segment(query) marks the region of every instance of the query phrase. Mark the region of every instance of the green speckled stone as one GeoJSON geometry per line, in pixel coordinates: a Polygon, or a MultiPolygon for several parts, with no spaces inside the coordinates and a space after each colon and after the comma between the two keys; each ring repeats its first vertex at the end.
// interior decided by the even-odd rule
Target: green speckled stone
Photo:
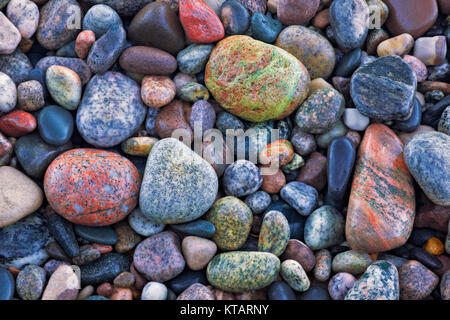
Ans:
{"type": "Polygon", "coordinates": [[[17,292],[21,299],[26,300],[38,300],[43,292],[46,281],[46,271],[42,268],[38,266],[34,265],[28,265],[21,270],[17,277],[16,282],[16,288],[17,292]]]}
{"type": "Polygon", "coordinates": [[[313,134],[320,134],[325,132],[331,128],[340,118],[344,112],[345,104],[345,99],[338,91],[330,88],[316,89],[301,106],[298,110],[295,119],[297,125],[302,131],[313,134]]]}
{"type": "Polygon", "coordinates": [[[290,287],[296,291],[303,292],[309,289],[310,285],[310,281],[306,273],[300,263],[291,259],[289,259],[284,261],[281,265],[280,273],[282,278],[288,283],[290,287]]]}
{"type": "Polygon", "coordinates": [[[202,72],[204,69],[208,59],[214,46],[215,45],[209,44],[192,44],[187,47],[179,52],[177,56],[177,61],[180,71],[184,73],[193,75],[202,72]]]}
{"type": "Polygon", "coordinates": [[[195,220],[205,213],[215,201],[218,190],[218,178],[212,166],[180,141],[172,138],[167,138],[159,141],[154,145],[148,158],[140,192],[140,208],[143,214],[157,223],[170,224],[183,223],[195,220]]]}
{"type": "Polygon", "coordinates": [[[195,82],[190,82],[182,87],[181,90],[180,94],[180,98],[186,101],[193,103],[199,100],[208,100],[209,98],[209,93],[207,88],[200,84],[195,82]]]}
{"type": "Polygon", "coordinates": [[[287,245],[290,238],[290,230],[288,222],[285,216],[281,212],[275,211],[269,211],[264,217],[260,231],[258,245],[258,250],[260,251],[269,252],[279,256],[283,253],[287,245]]]}
{"type": "Polygon", "coordinates": [[[232,292],[243,292],[260,289],[265,287],[272,283],[276,278],[280,269],[280,260],[274,254],[263,252],[249,252],[235,251],[216,255],[209,263],[207,269],[207,278],[210,284],[219,289],[232,292]]]}
{"type": "Polygon", "coordinates": [[[80,266],[81,274],[81,282],[82,286],[93,284],[99,284],[112,281],[116,276],[123,272],[130,270],[131,260],[129,257],[118,253],[105,253],[98,259],[86,265],[80,266]]]}
{"type": "Polygon", "coordinates": [[[252,213],[249,207],[242,201],[235,197],[227,196],[216,201],[204,218],[213,224],[214,224],[216,231],[212,239],[221,250],[236,250],[243,246],[250,232],[253,219],[252,213]]]}
{"type": "Polygon", "coordinates": [[[303,157],[296,153],[294,153],[294,155],[291,161],[285,165],[281,167],[282,171],[287,174],[295,171],[301,168],[305,163],[303,157]]]}
{"type": "Polygon", "coordinates": [[[328,248],[328,247],[339,244],[344,241],[345,220],[342,216],[333,206],[325,205],[312,212],[308,217],[305,224],[304,235],[305,242],[311,250],[316,250],[328,248]]]}
{"type": "Polygon", "coordinates": [[[228,111],[243,119],[255,122],[265,121],[271,119],[281,119],[291,114],[307,96],[309,90],[310,78],[306,69],[302,63],[292,55],[282,49],[248,37],[239,35],[228,37],[218,43],[212,52],[205,71],[205,83],[217,102],[228,111]]]}
{"type": "Polygon", "coordinates": [[[340,119],[327,131],[323,133],[316,137],[316,141],[318,146],[323,149],[327,149],[331,141],[332,140],[336,137],[344,136],[348,131],[348,129],[343,123],[340,119]]]}
{"type": "Polygon", "coordinates": [[[115,245],[118,240],[117,234],[113,228],[107,226],[101,227],[93,227],[75,224],[74,225],[74,230],[77,235],[82,238],[91,242],[96,243],[107,245],[115,245]]]}
{"type": "Polygon", "coordinates": [[[50,94],[55,101],[60,105],[65,108],[69,110],[75,110],[80,102],[82,93],[82,84],[80,78],[76,72],[68,68],[58,65],[54,65],[49,67],[46,72],[46,84],[50,94]]]}
{"type": "Polygon", "coordinates": [[[292,54],[305,65],[310,75],[311,79],[321,78],[326,79],[332,74],[336,60],[334,48],[329,41],[318,33],[306,27],[298,25],[286,27],[279,35],[275,45],[283,49],[292,54]]]}
{"type": "Polygon", "coordinates": [[[345,298],[345,300],[399,300],[399,278],[397,268],[391,263],[387,261],[381,260],[370,265],[360,279],[355,282],[354,286],[350,289],[345,298]]]}
{"type": "Polygon", "coordinates": [[[332,269],[334,273],[345,272],[350,273],[354,275],[357,275],[365,272],[369,265],[372,264],[372,260],[370,256],[366,253],[360,252],[354,250],[350,250],[338,254],[333,258],[332,265],[332,269]]]}

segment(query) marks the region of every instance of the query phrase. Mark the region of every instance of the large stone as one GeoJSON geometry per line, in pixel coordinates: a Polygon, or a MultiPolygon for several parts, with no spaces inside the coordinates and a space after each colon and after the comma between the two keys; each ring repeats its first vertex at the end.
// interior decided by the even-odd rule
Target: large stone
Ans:
{"type": "Polygon", "coordinates": [[[77,275],[72,267],[67,265],[62,264],[56,269],[51,276],[42,296],[42,300],[76,300],[80,286],[80,280],[79,275],[77,275]]]}
{"type": "Polygon", "coordinates": [[[358,156],[350,198],[347,211],[346,230],[346,237],[349,244],[353,249],[370,253],[385,251],[401,246],[406,242],[412,231],[415,209],[414,189],[411,176],[403,158],[403,145],[397,136],[387,127],[381,124],[374,124],[368,127],[360,146],[358,156]]]}
{"type": "Polygon", "coordinates": [[[86,0],[85,2],[90,5],[103,4],[107,5],[116,11],[119,15],[127,17],[133,16],[146,5],[154,0],[135,0],[131,1],[123,0],[86,0]]]}
{"type": "Polygon", "coordinates": [[[257,122],[273,119],[281,119],[291,114],[303,101],[307,97],[310,80],[308,72],[301,62],[292,55],[279,48],[253,39],[247,36],[230,36],[220,42],[214,49],[207,64],[205,74],[205,84],[220,105],[228,111],[246,120],[257,122]]]}
{"type": "Polygon", "coordinates": [[[7,10],[7,16],[20,32],[21,36],[25,39],[31,38],[36,31],[38,26],[39,20],[40,15],[38,6],[32,1],[28,0],[11,0],[8,5],[7,10]]]}
{"type": "Polygon", "coordinates": [[[168,138],[159,141],[154,145],[148,158],[140,194],[140,208],[143,214],[158,223],[180,223],[192,221],[204,214],[212,205],[216,197],[218,189],[218,180],[214,170],[207,162],[180,141],[172,138],[168,138]]]}
{"type": "Polygon", "coordinates": [[[21,35],[17,29],[11,21],[5,16],[3,12],[0,11],[0,40],[1,38],[0,47],[0,54],[10,54],[14,52],[19,44],[21,39],[21,35]]]}

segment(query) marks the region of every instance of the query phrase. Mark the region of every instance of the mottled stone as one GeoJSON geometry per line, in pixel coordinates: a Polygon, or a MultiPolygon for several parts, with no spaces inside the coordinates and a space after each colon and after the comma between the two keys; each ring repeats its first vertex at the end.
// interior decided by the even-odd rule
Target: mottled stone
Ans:
{"type": "Polygon", "coordinates": [[[208,100],[210,96],[207,88],[201,84],[196,82],[190,82],[182,87],[180,91],[180,98],[188,102],[194,103],[195,102],[203,99],[204,100],[208,100]]]}
{"type": "Polygon", "coordinates": [[[1,72],[9,76],[14,82],[17,85],[24,81],[28,80],[28,74],[33,68],[28,58],[20,49],[16,49],[13,53],[9,54],[0,54],[0,72],[1,72]]]}
{"type": "Polygon", "coordinates": [[[311,249],[306,245],[302,242],[296,239],[292,239],[288,241],[288,244],[285,250],[281,256],[281,260],[294,260],[301,264],[301,265],[306,272],[310,272],[316,264],[316,259],[311,249]]]}
{"type": "Polygon", "coordinates": [[[73,257],[72,262],[77,265],[81,266],[92,262],[98,259],[101,255],[100,251],[92,245],[83,245],[85,246],[81,246],[79,251],[79,255],[73,257]]]}
{"type": "Polygon", "coordinates": [[[301,264],[294,260],[286,260],[281,264],[280,273],[281,277],[288,283],[290,287],[296,291],[303,292],[309,289],[310,285],[310,281],[306,273],[301,264]]]}
{"type": "Polygon", "coordinates": [[[79,275],[77,275],[72,267],[67,265],[60,265],[51,276],[45,289],[42,296],[42,300],[76,300],[80,286],[80,280],[79,275]]]}
{"type": "Polygon", "coordinates": [[[16,110],[4,115],[0,117],[0,130],[5,134],[12,137],[20,137],[26,135],[35,130],[37,124],[34,116],[28,112],[16,110]]]}
{"type": "Polygon", "coordinates": [[[309,185],[320,191],[323,189],[327,181],[327,158],[318,152],[313,152],[304,165],[300,170],[299,174],[296,180],[309,185]]]}
{"type": "Polygon", "coordinates": [[[121,25],[122,21],[116,11],[107,5],[102,4],[98,4],[91,7],[86,13],[83,19],[82,25],[84,30],[88,30],[93,31],[97,39],[106,33],[111,26],[116,25],[121,25]]]}
{"type": "Polygon", "coordinates": [[[50,66],[56,65],[66,67],[76,72],[80,78],[83,85],[87,84],[91,77],[92,73],[89,67],[84,60],[76,58],[68,58],[64,57],[48,56],[50,57],[45,57],[39,60],[36,65],[36,68],[41,69],[45,73],[50,66]]]}
{"type": "Polygon", "coordinates": [[[82,59],[86,59],[92,47],[96,40],[95,34],[93,31],[89,30],[85,30],[81,32],[80,32],[77,37],[76,39],[74,51],[76,52],[77,57],[81,58],[82,59]]]}
{"type": "Polygon", "coordinates": [[[389,34],[382,28],[378,29],[374,29],[370,31],[367,37],[366,44],[366,50],[367,54],[372,55],[376,54],[377,48],[380,43],[388,39],[389,39],[389,34]]]}
{"type": "Polygon", "coordinates": [[[448,152],[450,145],[450,136],[439,132],[428,132],[419,134],[411,138],[408,142],[405,148],[404,157],[409,170],[429,199],[438,205],[446,206],[450,206],[450,177],[447,169],[450,165],[450,157],[448,152]]]}
{"type": "Polygon", "coordinates": [[[410,260],[402,265],[398,270],[399,276],[400,295],[400,299],[405,300],[421,300],[429,296],[433,290],[438,286],[439,278],[435,274],[424,266],[419,262],[414,260],[410,260]]]}
{"type": "Polygon", "coordinates": [[[20,42],[21,38],[21,34],[14,24],[6,17],[4,13],[0,11],[0,38],[2,41],[0,44],[0,54],[10,54],[14,52],[18,46],[20,42]]]}
{"type": "Polygon", "coordinates": [[[207,276],[209,283],[215,287],[226,291],[235,292],[239,292],[257,290],[265,287],[274,281],[280,269],[280,261],[275,255],[265,252],[251,252],[233,251],[235,252],[223,253],[215,256],[208,265],[207,270],[207,276]]]}
{"type": "Polygon", "coordinates": [[[450,107],[448,106],[444,111],[442,114],[438,124],[438,131],[439,131],[448,135],[450,135],[450,107]]]}
{"type": "Polygon", "coordinates": [[[367,268],[366,272],[362,275],[360,279],[356,281],[354,285],[349,291],[345,297],[345,300],[399,300],[399,278],[397,268],[389,262],[381,260],[374,263],[367,268]]]}
{"type": "MultiPolygon", "coordinates": [[[[31,80],[20,83],[17,89],[17,105],[21,110],[30,111],[37,111],[43,107],[45,103],[44,98],[44,89],[40,82],[35,80],[31,80]]],[[[80,95],[81,93],[81,87],[80,89],[80,95]]]]}
{"type": "Polygon", "coordinates": [[[283,187],[285,186],[286,182],[286,178],[282,170],[278,169],[273,173],[274,169],[272,169],[269,167],[262,167],[263,170],[266,169],[269,171],[261,177],[263,177],[263,181],[260,189],[270,194],[278,194],[283,187]]]}
{"type": "Polygon", "coordinates": [[[192,44],[187,47],[179,52],[177,56],[177,61],[180,71],[186,74],[193,75],[202,72],[204,69],[208,59],[214,46],[209,44],[192,44]]]}
{"type": "Polygon", "coordinates": [[[353,286],[357,279],[352,275],[348,273],[336,273],[330,280],[328,284],[328,291],[332,300],[344,300],[344,299],[348,292],[353,286]]]}
{"type": "Polygon", "coordinates": [[[344,239],[344,219],[340,213],[333,207],[326,205],[317,209],[310,214],[306,220],[304,233],[305,243],[313,250],[323,249],[341,243],[344,239]]]}
{"type": "Polygon", "coordinates": [[[158,108],[163,106],[171,102],[175,96],[175,84],[169,77],[161,76],[145,76],[142,81],[141,92],[142,101],[148,106],[152,108],[158,108]]]}
{"type": "Polygon", "coordinates": [[[441,65],[445,62],[447,51],[447,39],[443,36],[436,36],[432,37],[423,37],[416,40],[414,48],[414,56],[421,60],[425,65],[432,66],[437,66],[441,65]]]}
{"type": "Polygon", "coordinates": [[[207,64],[205,74],[205,83],[217,102],[228,111],[246,120],[258,122],[273,119],[281,119],[291,114],[306,97],[309,89],[309,76],[305,67],[294,56],[279,48],[250,38],[246,36],[231,36],[220,42],[214,49],[207,64]],[[274,83],[278,83],[275,87],[274,83]]]}
{"type": "Polygon", "coordinates": [[[409,33],[405,33],[386,40],[382,42],[378,45],[377,50],[378,56],[383,57],[381,56],[396,55],[401,56],[408,53],[413,48],[414,44],[414,39],[409,33]]]}
{"type": "Polygon", "coordinates": [[[348,132],[348,128],[345,126],[341,120],[338,120],[328,131],[316,137],[317,146],[324,149],[327,149],[329,145],[334,138],[344,136],[348,132]]]}
{"type": "MultiPolygon", "coordinates": [[[[208,101],[204,100],[197,100],[192,106],[190,114],[190,126],[195,130],[198,125],[201,129],[202,136],[206,131],[213,128],[216,120],[216,114],[214,108],[208,101]]],[[[216,165],[226,164],[226,157],[222,159],[223,163],[219,163],[216,165]]],[[[206,159],[205,155],[202,156],[206,159]]],[[[216,166],[215,170],[218,171],[216,166]]]]}
{"type": "Polygon", "coordinates": [[[279,0],[277,6],[277,18],[285,25],[302,25],[309,22],[309,21],[316,13],[319,8],[320,0],[279,0]]]}
{"type": "Polygon", "coordinates": [[[160,232],[164,229],[165,225],[163,224],[156,223],[149,219],[144,216],[139,208],[135,208],[128,217],[128,222],[131,228],[138,234],[142,236],[147,237],[160,232]]]}
{"type": "Polygon", "coordinates": [[[363,274],[372,262],[371,257],[366,253],[350,250],[338,254],[333,258],[332,265],[332,269],[334,273],[344,272],[349,273],[355,275],[363,274]]]}
{"type": "Polygon", "coordinates": [[[223,3],[221,7],[220,15],[219,16],[221,20],[226,34],[229,35],[245,34],[250,24],[250,16],[248,11],[239,1],[233,0],[228,0],[223,3]]]}
{"type": "Polygon", "coordinates": [[[217,246],[213,241],[198,237],[194,236],[189,236],[184,238],[182,242],[182,252],[188,266],[191,270],[200,270],[204,268],[214,256],[217,250],[217,246]]]}
{"type": "Polygon", "coordinates": [[[0,112],[8,112],[12,110],[15,106],[17,101],[17,90],[13,80],[6,74],[2,72],[0,72],[0,86],[2,87],[2,91],[0,93],[0,112]]]}
{"type": "Polygon", "coordinates": [[[252,15],[251,20],[251,24],[252,36],[254,39],[262,41],[268,43],[273,43],[276,39],[282,28],[281,22],[268,16],[267,16],[260,12],[257,12],[252,15]]]}
{"type": "Polygon", "coordinates": [[[104,282],[112,281],[116,276],[125,271],[130,271],[130,258],[124,255],[117,253],[105,253],[98,259],[86,265],[80,266],[81,272],[81,285],[100,284],[104,282]]]}
{"type": "Polygon", "coordinates": [[[450,271],[448,271],[442,276],[440,284],[440,293],[443,300],[450,300],[450,271]]]}
{"type": "Polygon", "coordinates": [[[133,16],[141,10],[145,6],[152,0],[135,0],[131,1],[117,0],[86,0],[85,2],[90,5],[103,4],[109,6],[116,11],[119,15],[127,17],[133,16]]]}
{"type": "Polygon", "coordinates": [[[177,136],[177,133],[187,137],[191,142],[193,138],[193,133],[189,123],[190,122],[188,118],[189,114],[190,106],[188,103],[177,100],[173,100],[172,102],[160,109],[160,110],[156,116],[155,121],[154,129],[157,135],[161,138],[168,138],[173,136],[171,135],[177,136]]]}
{"type": "Polygon", "coordinates": [[[115,251],[121,253],[125,253],[132,250],[140,241],[141,243],[141,237],[136,233],[134,231],[129,225],[126,221],[122,221],[118,223],[114,227],[118,237],[118,241],[115,245],[115,251]]]}
{"type": "Polygon", "coordinates": [[[262,177],[260,169],[254,164],[249,161],[245,160],[239,160],[232,163],[225,171],[223,177],[223,185],[225,193],[232,196],[239,197],[245,196],[253,193],[258,190],[262,183],[262,177]]]}
{"type": "Polygon", "coordinates": [[[198,300],[216,300],[214,294],[209,288],[204,285],[200,283],[194,283],[181,293],[177,298],[177,300],[189,300],[193,301],[198,300]]]}
{"type": "Polygon", "coordinates": [[[21,270],[17,277],[16,282],[16,289],[19,296],[22,300],[38,300],[43,292],[46,279],[46,271],[42,268],[38,266],[32,265],[28,265],[23,269],[21,270]]]}
{"type": "Polygon", "coordinates": [[[177,235],[169,231],[165,231],[152,236],[141,242],[136,248],[134,252],[133,263],[137,270],[144,275],[147,279],[159,282],[164,282],[174,278],[182,272],[185,266],[185,261],[181,253],[180,241],[177,235]]]}
{"type": "Polygon", "coordinates": [[[269,211],[264,217],[259,235],[258,246],[258,251],[268,252],[272,253],[277,256],[280,256],[285,250],[288,244],[290,236],[290,230],[288,222],[285,216],[281,213],[277,211],[269,211]]]}
{"type": "Polygon", "coordinates": [[[284,186],[280,193],[282,199],[291,205],[300,215],[307,216],[313,211],[317,204],[318,193],[316,189],[304,183],[295,181],[289,183],[284,186]]]}
{"type": "Polygon", "coordinates": [[[70,110],[74,110],[77,108],[81,98],[82,90],[82,86],[81,81],[77,73],[70,69],[62,66],[50,66],[46,72],[46,81],[47,87],[53,99],[60,105],[70,110]]]}
{"type": "Polygon", "coordinates": [[[212,238],[220,250],[236,250],[243,246],[250,232],[253,217],[251,211],[245,203],[237,198],[230,196],[219,199],[216,201],[206,215],[205,219],[210,222],[215,226],[215,232],[212,238]]]}
{"type": "Polygon", "coordinates": [[[316,263],[313,272],[315,278],[320,281],[324,281],[328,280],[331,274],[332,268],[331,270],[332,264],[332,257],[330,252],[326,249],[322,249],[318,251],[317,251],[315,255],[316,263]]]}

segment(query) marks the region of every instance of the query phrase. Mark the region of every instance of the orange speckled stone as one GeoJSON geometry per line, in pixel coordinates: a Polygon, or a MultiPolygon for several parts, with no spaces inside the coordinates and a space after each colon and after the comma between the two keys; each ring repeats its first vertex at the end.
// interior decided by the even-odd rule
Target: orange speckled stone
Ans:
{"type": "Polygon", "coordinates": [[[281,167],[285,165],[291,161],[294,155],[294,151],[291,142],[287,140],[282,139],[274,142],[264,147],[260,154],[260,162],[265,165],[272,163],[278,163],[281,167]]]}
{"type": "Polygon", "coordinates": [[[430,238],[426,243],[423,248],[429,253],[433,255],[439,255],[443,254],[444,250],[444,246],[441,240],[437,239],[439,238],[430,238]]]}
{"type": "Polygon", "coordinates": [[[194,43],[209,43],[217,41],[223,38],[225,33],[223,25],[216,13],[202,0],[179,0],[179,16],[186,35],[189,40],[194,43]]]}
{"type": "Polygon", "coordinates": [[[112,300],[133,300],[133,294],[130,288],[114,288],[114,290],[112,294],[109,299],[112,300]]]}
{"type": "Polygon", "coordinates": [[[169,77],[163,76],[145,76],[142,81],[141,92],[141,97],[144,103],[148,106],[154,108],[158,108],[163,106],[169,103],[174,99],[176,91],[175,88],[175,83],[169,77]]]}
{"type": "Polygon", "coordinates": [[[78,34],[75,44],[75,51],[78,57],[82,59],[84,59],[87,57],[92,46],[96,40],[95,34],[93,31],[89,30],[84,30],[78,34]]]}
{"type": "Polygon", "coordinates": [[[390,250],[404,244],[411,234],[415,213],[415,199],[412,178],[406,166],[403,156],[403,144],[393,131],[383,124],[373,124],[367,128],[359,150],[348,207],[346,225],[346,238],[352,249],[369,253],[376,253],[390,250]]]}
{"type": "Polygon", "coordinates": [[[127,159],[115,153],[94,149],[73,149],[58,156],[49,166],[44,177],[44,188],[47,199],[52,208],[68,220],[77,224],[92,226],[106,226],[117,222],[123,219],[133,210],[137,203],[140,184],[140,176],[135,166],[127,159]]]}

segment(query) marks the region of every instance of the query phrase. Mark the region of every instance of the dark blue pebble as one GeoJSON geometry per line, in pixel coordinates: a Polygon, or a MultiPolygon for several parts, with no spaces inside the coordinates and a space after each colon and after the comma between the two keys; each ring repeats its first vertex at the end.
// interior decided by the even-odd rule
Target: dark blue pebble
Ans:
{"type": "Polygon", "coordinates": [[[335,69],[335,72],[336,76],[345,77],[349,77],[356,69],[360,64],[361,62],[362,55],[362,51],[359,47],[345,54],[340,60],[337,65],[335,69]]]}
{"type": "Polygon", "coordinates": [[[268,296],[269,300],[296,300],[296,296],[293,290],[292,290],[290,286],[283,281],[275,281],[269,286],[268,291],[268,296]]]}
{"type": "Polygon", "coordinates": [[[248,10],[239,2],[235,0],[228,0],[223,3],[221,7],[221,12],[220,17],[223,23],[226,35],[231,35],[244,34],[248,28],[250,23],[250,16],[248,10]]]}
{"type": "Polygon", "coordinates": [[[53,145],[63,145],[67,143],[70,139],[73,133],[74,127],[74,122],[72,114],[64,108],[54,105],[50,105],[43,108],[40,112],[38,118],[38,129],[42,139],[47,143],[53,145]]]}
{"type": "Polygon", "coordinates": [[[443,267],[443,263],[435,256],[429,253],[423,249],[419,247],[415,247],[411,250],[410,254],[410,258],[416,260],[420,262],[425,266],[431,269],[440,269],[443,267]]]}
{"type": "Polygon", "coordinates": [[[407,120],[403,121],[396,121],[395,120],[393,128],[405,132],[412,132],[416,130],[419,126],[421,124],[422,116],[421,106],[420,103],[416,97],[414,104],[412,113],[411,117],[407,120]]]}
{"type": "Polygon", "coordinates": [[[167,287],[173,291],[177,295],[181,293],[190,286],[195,283],[201,283],[207,285],[208,283],[205,272],[204,270],[198,271],[194,271],[186,269],[186,270],[176,277],[166,282],[167,287]]]}
{"type": "Polygon", "coordinates": [[[13,296],[14,292],[15,284],[14,279],[12,275],[7,269],[0,266],[0,300],[11,300],[13,296]]]}
{"type": "Polygon", "coordinates": [[[46,86],[45,77],[43,71],[40,69],[36,68],[29,71],[28,80],[35,80],[39,82],[42,85],[43,89],[44,97],[46,100],[50,96],[46,86]]]}
{"type": "Polygon", "coordinates": [[[436,129],[438,128],[438,124],[440,120],[441,116],[443,112],[450,104],[450,95],[447,95],[446,97],[425,111],[422,116],[422,124],[428,125],[436,129]]]}
{"type": "Polygon", "coordinates": [[[100,258],[96,260],[91,263],[80,267],[81,273],[81,282],[82,286],[93,284],[98,284],[112,281],[116,276],[125,271],[129,272],[131,263],[131,259],[127,256],[122,254],[116,253],[107,253],[100,256],[100,258]]]}
{"type": "Polygon", "coordinates": [[[426,244],[427,241],[431,238],[437,238],[444,242],[445,242],[445,234],[439,231],[433,229],[425,228],[414,228],[408,240],[408,243],[410,243],[416,246],[421,247],[426,244]]]}
{"type": "Polygon", "coordinates": [[[311,286],[307,291],[299,295],[299,300],[330,300],[329,293],[328,295],[328,290],[322,287],[318,286],[311,286]]]}
{"type": "Polygon", "coordinates": [[[257,12],[252,15],[251,22],[252,36],[256,39],[268,43],[273,43],[276,39],[282,28],[282,23],[277,20],[267,16],[260,12],[257,12]]]}
{"type": "Polygon", "coordinates": [[[47,218],[48,223],[48,227],[50,232],[66,254],[68,256],[72,258],[79,255],[79,248],[77,240],[73,230],[73,225],[68,221],[64,219],[56,213],[51,213],[47,218]]]}
{"type": "Polygon", "coordinates": [[[115,245],[118,239],[117,234],[114,229],[108,226],[102,227],[93,227],[74,224],[74,229],[75,233],[80,237],[91,242],[96,243],[108,245],[115,245]]]}
{"type": "Polygon", "coordinates": [[[176,231],[190,235],[209,239],[213,236],[215,232],[215,225],[205,220],[199,219],[194,221],[186,223],[179,224],[175,224],[171,225],[171,228],[176,231]]]}

